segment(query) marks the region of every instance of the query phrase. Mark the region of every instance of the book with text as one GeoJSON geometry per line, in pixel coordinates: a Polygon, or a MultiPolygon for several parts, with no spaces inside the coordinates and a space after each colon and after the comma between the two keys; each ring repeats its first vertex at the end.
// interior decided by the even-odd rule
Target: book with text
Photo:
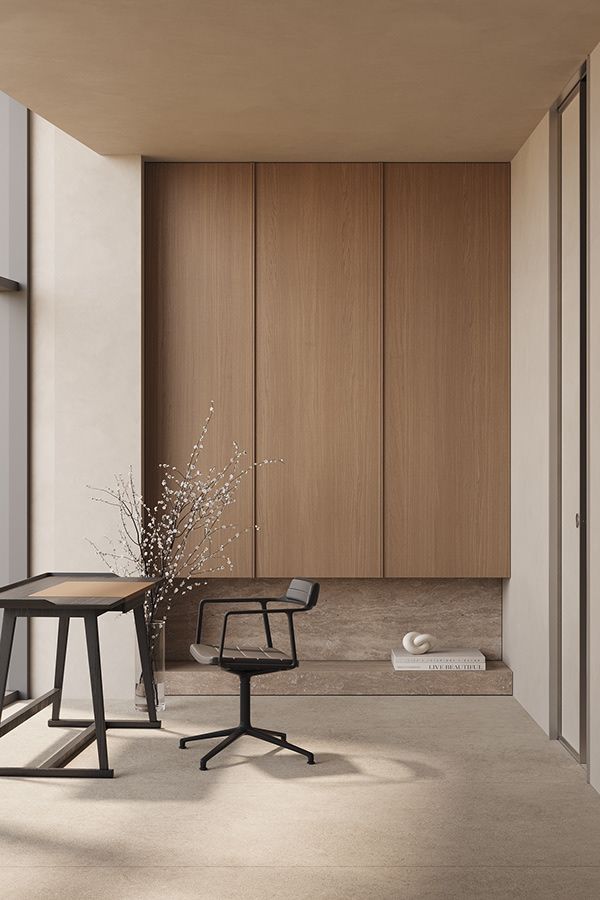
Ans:
{"type": "Polygon", "coordinates": [[[412,654],[402,648],[392,650],[391,657],[394,668],[399,671],[482,671],[486,669],[486,658],[480,650],[462,649],[442,649],[419,655],[412,654]]]}

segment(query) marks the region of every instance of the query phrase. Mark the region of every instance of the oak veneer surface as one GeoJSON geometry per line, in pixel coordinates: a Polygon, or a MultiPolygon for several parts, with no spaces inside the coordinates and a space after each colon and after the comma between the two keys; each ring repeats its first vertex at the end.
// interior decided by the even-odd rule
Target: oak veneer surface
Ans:
{"type": "Polygon", "coordinates": [[[256,437],[258,458],[272,455],[285,458],[285,464],[257,473],[257,521],[261,529],[256,538],[256,575],[264,577],[289,576],[305,573],[312,577],[373,576],[381,575],[381,442],[380,438],[381,392],[381,167],[377,164],[273,164],[256,165],[256,437]]]}
{"type": "Polygon", "coordinates": [[[384,169],[385,223],[384,351],[385,463],[385,575],[403,577],[509,576],[509,167],[505,164],[467,164],[386,164],[384,169]]]}
{"type": "MultiPolygon", "coordinates": [[[[253,201],[253,164],[151,163],[145,166],[145,477],[147,496],[155,499],[162,476],[156,466],[163,461],[179,467],[185,463],[207,415],[212,399],[216,407],[202,458],[204,466],[215,465],[221,468],[230,458],[234,439],[248,452],[247,463],[253,462],[253,201]]],[[[253,526],[253,478],[251,473],[240,487],[230,520],[239,526],[253,526]]],[[[253,534],[247,533],[229,549],[236,575],[253,575],[253,534]]]]}

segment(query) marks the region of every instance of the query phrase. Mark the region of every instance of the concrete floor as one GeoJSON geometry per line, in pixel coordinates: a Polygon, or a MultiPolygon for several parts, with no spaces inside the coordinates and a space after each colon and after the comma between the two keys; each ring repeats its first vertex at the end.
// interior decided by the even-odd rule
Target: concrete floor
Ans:
{"type": "MultiPolygon", "coordinates": [[[[600,896],[600,796],[587,786],[581,769],[559,745],[549,741],[511,697],[257,697],[254,702],[254,723],[288,730],[290,739],[314,750],[319,764],[311,767],[301,757],[246,738],[212,761],[213,769],[198,772],[199,746],[179,751],[178,736],[232,725],[236,719],[235,698],[169,698],[161,732],[110,731],[109,752],[117,776],[112,780],[0,780],[0,897],[22,900],[42,898],[151,898],[219,900],[283,897],[293,900],[408,898],[435,900],[454,898],[562,898],[591,900],[600,896]]],[[[59,743],[59,733],[46,729],[44,712],[0,741],[0,765],[17,765],[40,758],[59,743]]],[[[95,765],[95,749],[89,748],[76,761],[78,765],[95,765]]],[[[126,704],[108,704],[111,714],[131,714],[126,704]]],[[[69,703],[66,712],[82,714],[83,705],[69,703]]]]}

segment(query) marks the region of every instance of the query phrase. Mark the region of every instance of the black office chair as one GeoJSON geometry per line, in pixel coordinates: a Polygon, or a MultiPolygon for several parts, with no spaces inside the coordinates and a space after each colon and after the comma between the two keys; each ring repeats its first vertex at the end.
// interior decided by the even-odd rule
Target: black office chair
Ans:
{"type": "Polygon", "coordinates": [[[314,754],[289,742],[284,732],[252,726],[250,712],[251,678],[256,675],[296,668],[299,664],[297,656],[293,615],[309,610],[316,605],[319,592],[319,583],[293,578],[283,598],[254,598],[204,599],[199,603],[196,637],[196,642],[189,647],[192,657],[201,665],[216,665],[237,675],[240,680],[240,723],[233,728],[182,738],[179,743],[180,749],[185,749],[187,743],[194,741],[225,736],[224,740],[203,756],[200,762],[200,770],[205,770],[208,761],[240,737],[246,734],[280,747],[286,748],[306,756],[309,764],[314,764],[314,754]],[[229,620],[235,616],[262,616],[266,647],[253,647],[226,646],[226,633],[229,620]],[[259,604],[262,609],[248,610],[229,610],[224,613],[220,646],[202,643],[202,623],[204,607],[208,604],[233,604],[248,603],[259,604]],[[283,615],[287,616],[290,647],[289,653],[273,647],[269,617],[273,615],[283,615]],[[269,604],[277,604],[276,608],[270,608],[269,604]]]}

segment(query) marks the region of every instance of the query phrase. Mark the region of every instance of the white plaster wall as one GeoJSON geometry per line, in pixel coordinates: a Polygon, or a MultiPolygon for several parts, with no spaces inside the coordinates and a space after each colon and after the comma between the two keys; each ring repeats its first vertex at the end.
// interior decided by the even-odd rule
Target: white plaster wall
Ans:
{"type": "Polygon", "coordinates": [[[549,197],[549,118],[547,114],[511,162],[511,168],[511,565],[511,577],[504,585],[503,630],[503,657],[514,673],[514,696],[547,733],[549,728],[549,331],[550,218],[549,197]]]}
{"type": "MultiPolygon", "coordinates": [[[[108,486],[117,472],[125,472],[131,464],[139,483],[141,465],[141,159],[137,157],[102,157],[40,118],[33,115],[31,129],[31,501],[31,572],[37,573],[49,570],[98,571],[104,568],[85,538],[101,543],[116,527],[112,508],[92,502],[88,485],[108,486]]],[[[133,617],[112,615],[101,617],[101,636],[106,698],[132,698],[134,672],[133,617]]],[[[32,622],[30,651],[32,692],[37,695],[52,685],[56,622],[40,620],[32,622]]],[[[82,623],[75,623],[68,652],[65,686],[66,698],[84,698],[90,693],[82,623]]]]}
{"type": "Polygon", "coordinates": [[[591,53],[588,79],[589,101],[589,218],[590,240],[589,267],[589,306],[588,365],[589,376],[588,419],[589,436],[588,477],[589,502],[588,517],[589,563],[589,770],[591,784],[600,792],[600,45],[591,53]]]}

